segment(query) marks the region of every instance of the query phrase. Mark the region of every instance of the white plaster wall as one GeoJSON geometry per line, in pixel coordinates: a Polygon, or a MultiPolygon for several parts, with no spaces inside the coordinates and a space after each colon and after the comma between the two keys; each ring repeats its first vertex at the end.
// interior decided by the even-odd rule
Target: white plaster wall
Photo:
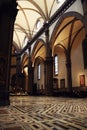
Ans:
{"type": "Polygon", "coordinates": [[[87,70],[84,69],[83,57],[82,48],[82,35],[81,33],[75,42],[72,49],[72,53],[71,57],[72,63],[72,85],[73,87],[77,87],[80,86],[80,81],[79,76],[81,75],[85,75],[86,83],[87,86],[87,70]]]}
{"type": "MultiPolygon", "coordinates": [[[[59,73],[58,77],[59,81],[59,83],[61,79],[65,79],[65,88],[67,85],[67,81],[66,68],[66,59],[64,53],[60,53],[58,54],[59,56],[59,73]]],[[[60,83],[59,86],[60,88],[60,83]]]]}
{"type": "Polygon", "coordinates": [[[75,3],[71,5],[69,9],[66,10],[66,12],[68,12],[72,11],[77,12],[83,15],[83,9],[82,5],[81,0],[77,0],[74,2],[75,3]]]}
{"type": "Polygon", "coordinates": [[[39,80],[37,80],[37,84],[39,85],[39,89],[44,89],[44,64],[41,64],[41,79],[39,80]]]}
{"type": "Polygon", "coordinates": [[[67,79],[66,75],[67,77],[66,72],[66,61],[65,54],[63,52],[59,53],[58,52],[55,54],[58,54],[58,60],[59,58],[58,63],[59,67],[57,68],[59,68],[59,72],[57,76],[53,75],[55,76],[53,77],[58,79],[58,88],[60,88],[60,81],[61,79],[65,79],[65,87],[67,87],[67,79]]]}
{"type": "Polygon", "coordinates": [[[40,89],[44,89],[45,88],[44,81],[44,76],[45,78],[44,71],[44,64],[41,64],[41,79],[39,81],[37,78],[37,66],[35,66],[34,73],[34,83],[37,83],[37,88],[40,89]]]}
{"type": "Polygon", "coordinates": [[[34,73],[34,83],[37,83],[37,66],[35,64],[34,73]]]}

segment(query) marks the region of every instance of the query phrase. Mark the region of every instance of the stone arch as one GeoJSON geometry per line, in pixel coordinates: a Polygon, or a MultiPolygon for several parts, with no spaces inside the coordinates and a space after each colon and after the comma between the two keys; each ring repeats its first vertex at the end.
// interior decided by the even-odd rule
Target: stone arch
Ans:
{"type": "Polygon", "coordinates": [[[37,93],[39,94],[43,94],[45,90],[45,73],[44,75],[45,62],[43,58],[39,56],[35,59],[34,70],[34,76],[35,74],[34,79],[34,84],[36,84],[37,88],[37,93]],[[40,72],[41,74],[40,79],[38,79],[38,66],[39,64],[41,68],[40,72]]]}
{"type": "MultiPolygon", "coordinates": [[[[53,30],[50,41],[51,45],[51,48],[53,46],[55,38],[55,35],[61,24],[65,18],[68,18],[72,16],[72,17],[76,17],[75,18],[80,20],[83,24],[84,26],[84,23],[83,16],[79,13],[72,11],[70,12],[68,12],[62,15],[56,24],[53,30]]],[[[62,31],[61,29],[60,33],[62,31]]]]}
{"type": "MultiPolygon", "coordinates": [[[[64,14],[58,21],[55,27],[51,37],[51,43],[50,41],[52,50],[54,53],[54,49],[56,45],[63,48],[65,53],[66,58],[66,62],[65,65],[66,63],[67,75],[67,85],[68,87],[70,92],[72,91],[72,74],[71,63],[72,65],[71,58],[71,52],[73,45],[73,43],[76,43],[76,38],[78,38],[79,34],[83,33],[83,36],[81,40],[80,38],[81,42],[83,38],[84,39],[85,34],[85,30],[84,25],[83,16],[80,14],[76,12],[68,12],[64,14]],[[70,89],[69,86],[70,86],[71,86],[70,89]],[[84,30],[84,34],[83,32],[84,30]]],[[[75,81],[74,79],[73,82],[75,81]]],[[[75,87],[75,84],[74,85],[75,87]]]]}
{"type": "Polygon", "coordinates": [[[40,50],[43,49],[45,49],[42,51],[45,51],[46,47],[45,43],[42,39],[38,39],[35,44],[32,51],[31,55],[32,61],[33,66],[36,58],[37,57],[39,57],[40,56],[45,59],[45,53],[43,54],[39,54],[40,50]]]}

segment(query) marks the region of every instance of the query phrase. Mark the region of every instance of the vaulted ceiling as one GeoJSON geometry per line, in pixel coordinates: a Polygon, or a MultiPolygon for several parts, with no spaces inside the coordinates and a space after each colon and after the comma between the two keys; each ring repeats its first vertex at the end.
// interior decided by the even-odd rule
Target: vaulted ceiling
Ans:
{"type": "Polygon", "coordinates": [[[44,22],[48,21],[50,18],[61,5],[62,5],[65,0],[17,0],[18,6],[17,5],[18,11],[15,22],[14,27],[13,41],[13,45],[15,46],[16,51],[21,51],[26,45],[29,39],[30,40],[31,40],[35,34],[39,31],[39,29],[43,26],[44,22]]]}

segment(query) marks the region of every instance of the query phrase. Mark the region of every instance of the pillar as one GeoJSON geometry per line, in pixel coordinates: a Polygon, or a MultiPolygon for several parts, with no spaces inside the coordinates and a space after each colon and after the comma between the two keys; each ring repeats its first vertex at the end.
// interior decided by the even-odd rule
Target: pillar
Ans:
{"type": "Polygon", "coordinates": [[[21,55],[17,55],[16,60],[16,74],[20,74],[22,70],[21,61],[21,55]]]}
{"type": "Polygon", "coordinates": [[[45,85],[46,91],[46,95],[52,95],[53,91],[53,61],[52,52],[50,47],[49,36],[49,29],[47,28],[45,32],[46,40],[46,55],[45,68],[45,85]]]}
{"type": "Polygon", "coordinates": [[[21,92],[24,86],[24,81],[23,83],[24,80],[22,72],[21,59],[21,55],[17,55],[16,58],[16,84],[15,88],[16,90],[15,91],[17,92],[21,92]]]}
{"type": "Polygon", "coordinates": [[[31,47],[29,47],[28,50],[29,50],[29,54],[28,65],[28,92],[31,96],[33,94],[33,90],[34,84],[33,85],[34,75],[34,68],[32,67],[31,54],[31,47]]]}
{"type": "Polygon", "coordinates": [[[12,45],[13,37],[13,31],[15,18],[17,13],[17,8],[16,10],[17,5],[16,0],[12,0],[8,2],[3,1],[5,2],[2,1],[1,5],[0,3],[0,106],[4,105],[8,105],[10,104],[9,97],[9,86],[10,72],[11,56],[12,45]]]}
{"type": "Polygon", "coordinates": [[[87,33],[82,43],[82,48],[83,56],[84,68],[85,69],[87,69],[87,33]]]}
{"type": "Polygon", "coordinates": [[[82,2],[83,7],[84,19],[83,18],[85,28],[86,30],[86,35],[87,33],[87,0],[81,0],[82,2]]]}
{"type": "MultiPolygon", "coordinates": [[[[68,90],[71,94],[72,90],[72,79],[71,66],[71,61],[70,54],[67,54],[66,58],[66,62],[67,74],[67,84],[68,90]]],[[[68,53],[68,52],[67,51],[67,53],[68,53]]]]}

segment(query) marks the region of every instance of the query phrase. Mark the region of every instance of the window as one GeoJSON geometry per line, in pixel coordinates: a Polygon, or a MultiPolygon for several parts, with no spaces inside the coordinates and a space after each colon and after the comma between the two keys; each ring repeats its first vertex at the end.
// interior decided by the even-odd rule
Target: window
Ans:
{"type": "Polygon", "coordinates": [[[57,75],[58,75],[58,56],[56,54],[54,57],[54,74],[57,75]]]}
{"type": "Polygon", "coordinates": [[[25,47],[27,44],[29,40],[28,37],[25,36],[23,43],[23,46],[21,47],[25,47]]]}
{"type": "Polygon", "coordinates": [[[41,77],[41,66],[42,65],[38,64],[37,71],[37,78],[40,79],[41,77]]]}
{"type": "Polygon", "coordinates": [[[36,27],[36,29],[39,29],[41,26],[41,21],[39,20],[37,20],[36,27]]]}

